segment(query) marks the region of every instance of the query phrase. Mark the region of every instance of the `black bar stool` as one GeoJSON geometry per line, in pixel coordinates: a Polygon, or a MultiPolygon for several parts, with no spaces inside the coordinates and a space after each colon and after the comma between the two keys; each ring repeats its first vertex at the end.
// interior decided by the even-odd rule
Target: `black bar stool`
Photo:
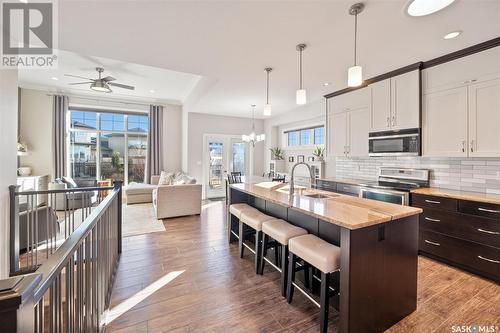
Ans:
{"type": "Polygon", "coordinates": [[[340,269],[340,247],[336,246],[325,241],[314,235],[310,234],[291,238],[288,243],[290,255],[289,260],[289,269],[287,283],[287,299],[288,303],[292,303],[294,288],[293,283],[295,279],[297,256],[321,271],[320,302],[320,333],[326,333],[328,327],[329,299],[333,294],[337,294],[338,290],[332,293],[329,288],[332,273],[340,269]]]}

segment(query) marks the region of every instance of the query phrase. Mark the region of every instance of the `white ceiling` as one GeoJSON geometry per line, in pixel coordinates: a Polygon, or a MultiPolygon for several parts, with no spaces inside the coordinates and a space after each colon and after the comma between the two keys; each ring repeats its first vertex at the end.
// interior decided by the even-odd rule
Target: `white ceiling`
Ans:
{"type": "MultiPolygon", "coordinates": [[[[151,86],[161,78],[155,76],[154,69],[142,78],[129,66],[145,65],[170,70],[168,75],[162,73],[167,89],[161,90],[161,99],[185,101],[185,90],[196,76],[202,77],[187,100],[190,111],[238,116],[250,116],[250,104],[256,103],[261,115],[265,97],[265,66],[275,68],[271,75],[271,100],[274,116],[295,108],[295,93],[298,83],[298,56],[294,46],[302,41],[309,45],[304,52],[304,83],[310,103],[321,99],[323,94],[346,87],[346,68],[352,65],[353,51],[353,17],[346,12],[354,1],[333,0],[329,1],[236,1],[122,1],[110,0],[88,1],[59,0],[59,48],[83,55],[80,67],[65,69],[74,73],[78,71],[90,73],[95,65],[84,61],[89,56],[117,59],[132,64],[114,68],[108,65],[111,74],[126,84],[134,84],[132,74],[126,70],[133,71],[142,88],[160,90],[151,86]],[[330,86],[324,87],[323,82],[331,82],[330,86]]],[[[369,0],[363,13],[359,15],[358,63],[363,66],[366,78],[419,61],[433,58],[484,41],[500,36],[500,0],[458,0],[449,7],[435,14],[418,18],[409,17],[404,12],[406,0],[369,0]],[[465,31],[458,39],[443,40],[444,34],[457,29],[465,31]]]]}
{"type": "Polygon", "coordinates": [[[64,92],[80,95],[92,95],[100,97],[107,97],[161,101],[180,105],[186,98],[199,81],[200,76],[171,70],[131,63],[99,57],[82,55],[67,51],[58,50],[58,69],[44,70],[19,70],[20,86],[24,88],[42,89],[51,91],[64,92]],[[104,67],[103,77],[112,76],[117,79],[115,82],[135,86],[135,90],[128,90],[112,86],[113,93],[109,94],[90,90],[90,84],[74,85],[68,83],[85,82],[89,80],[65,76],[67,74],[82,76],[88,78],[98,78],[96,67],[104,67]]]}

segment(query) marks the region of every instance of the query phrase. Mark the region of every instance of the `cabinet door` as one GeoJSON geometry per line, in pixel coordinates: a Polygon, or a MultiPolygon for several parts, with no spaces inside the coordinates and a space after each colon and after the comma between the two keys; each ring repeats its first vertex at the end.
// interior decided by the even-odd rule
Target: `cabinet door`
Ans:
{"type": "Polygon", "coordinates": [[[329,139],[328,152],[330,156],[344,156],[346,151],[347,125],[347,113],[342,113],[334,114],[329,117],[328,131],[329,133],[329,139]]]}
{"type": "Polygon", "coordinates": [[[344,94],[333,97],[328,100],[328,106],[329,114],[333,114],[340,113],[352,110],[361,108],[366,107],[370,104],[370,91],[369,87],[364,87],[344,94]]]}
{"type": "Polygon", "coordinates": [[[364,108],[356,110],[349,112],[348,127],[348,156],[368,156],[368,151],[369,117],[369,108],[364,108]]]}
{"type": "Polygon", "coordinates": [[[370,116],[370,131],[382,131],[390,129],[391,105],[391,100],[390,96],[391,92],[391,85],[390,78],[382,81],[377,82],[369,86],[371,90],[371,98],[372,100],[370,116]]]}
{"type": "Polygon", "coordinates": [[[424,95],[423,116],[423,154],[426,156],[437,156],[460,157],[467,156],[467,87],[461,87],[432,93],[424,95]]]}
{"type": "Polygon", "coordinates": [[[500,157],[500,79],[488,81],[469,86],[469,156],[476,157],[500,157]]]}
{"type": "Polygon", "coordinates": [[[419,69],[414,71],[410,72],[391,78],[391,109],[392,113],[391,118],[391,126],[393,129],[420,128],[420,73],[419,69]]]}

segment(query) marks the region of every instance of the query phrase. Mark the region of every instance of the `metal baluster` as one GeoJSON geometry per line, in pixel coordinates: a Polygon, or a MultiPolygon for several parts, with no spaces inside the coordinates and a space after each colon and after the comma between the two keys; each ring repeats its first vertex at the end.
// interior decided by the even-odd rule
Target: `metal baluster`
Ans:
{"type": "Polygon", "coordinates": [[[99,332],[98,310],[97,293],[97,255],[97,238],[96,229],[95,225],[91,232],[92,236],[92,249],[93,253],[92,268],[92,283],[93,281],[92,287],[93,293],[92,302],[93,306],[92,308],[93,312],[92,315],[94,332],[99,332]]]}
{"type": "Polygon", "coordinates": [[[35,213],[35,217],[34,222],[35,220],[34,227],[34,243],[35,263],[35,269],[37,268],[38,264],[38,218],[38,195],[35,195],[35,210],[34,215],[35,213]]]}
{"type": "Polygon", "coordinates": [[[71,210],[72,214],[71,215],[71,231],[68,236],[74,231],[75,227],[74,228],[75,220],[75,210],[76,212],[75,203],[75,193],[77,192],[72,192],[72,205],[71,210]]]}
{"type": "Polygon", "coordinates": [[[48,308],[49,314],[49,332],[53,333],[54,331],[54,324],[55,320],[54,319],[55,313],[54,306],[55,302],[54,298],[54,294],[53,283],[49,289],[49,310],[48,308]]]}
{"type": "MultiPolygon", "coordinates": [[[[53,209],[51,207],[50,201],[47,201],[47,205],[46,210],[46,228],[45,241],[45,245],[46,259],[48,259],[49,255],[49,234],[50,236],[49,229],[49,225],[51,225],[52,224],[50,219],[49,218],[49,210],[53,209]]],[[[47,197],[47,200],[49,199],[49,194],[47,197]]]]}
{"type": "Polygon", "coordinates": [[[44,301],[44,297],[42,297],[38,303],[38,308],[39,312],[38,315],[39,325],[37,329],[38,332],[40,333],[44,333],[45,322],[44,321],[44,306],[45,308],[44,301]]]}

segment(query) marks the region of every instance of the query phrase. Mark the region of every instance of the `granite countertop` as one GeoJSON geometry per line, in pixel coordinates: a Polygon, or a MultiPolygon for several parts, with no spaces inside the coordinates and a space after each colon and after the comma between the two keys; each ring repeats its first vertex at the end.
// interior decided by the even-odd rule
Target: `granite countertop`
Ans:
{"type": "Polygon", "coordinates": [[[474,201],[488,203],[496,204],[500,204],[500,195],[474,192],[463,191],[453,190],[438,188],[421,188],[419,189],[415,189],[411,191],[413,193],[427,195],[437,196],[450,198],[462,200],[474,201]]]}
{"type": "Polygon", "coordinates": [[[336,193],[310,189],[297,190],[290,201],[286,185],[277,183],[274,187],[264,182],[265,187],[259,186],[259,184],[251,184],[243,183],[229,185],[235,189],[274,203],[283,206],[299,211],[303,213],[351,230],[367,227],[418,214],[422,212],[423,209],[406,206],[397,205],[388,203],[344,195],[336,193]],[[306,194],[323,194],[328,196],[328,198],[315,198],[307,196],[306,194]]]}

